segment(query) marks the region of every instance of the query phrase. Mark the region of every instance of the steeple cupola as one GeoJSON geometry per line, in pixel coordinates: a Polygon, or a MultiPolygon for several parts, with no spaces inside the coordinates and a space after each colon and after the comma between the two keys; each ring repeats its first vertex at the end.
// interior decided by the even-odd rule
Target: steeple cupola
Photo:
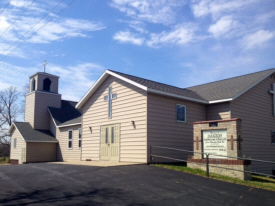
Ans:
{"type": "Polygon", "coordinates": [[[29,83],[29,94],[26,95],[25,114],[25,121],[30,123],[34,129],[38,129],[47,130],[49,129],[50,115],[49,117],[48,107],[52,107],[61,108],[61,96],[58,92],[58,84],[59,78],[58,76],[43,72],[38,72],[30,76],[29,83]]]}

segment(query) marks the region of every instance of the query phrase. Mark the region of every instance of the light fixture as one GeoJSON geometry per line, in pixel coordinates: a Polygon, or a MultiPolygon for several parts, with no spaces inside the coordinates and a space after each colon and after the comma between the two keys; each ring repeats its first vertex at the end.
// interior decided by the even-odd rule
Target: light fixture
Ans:
{"type": "Polygon", "coordinates": [[[92,132],[92,127],[91,126],[87,127],[89,128],[90,132],[92,132]]]}

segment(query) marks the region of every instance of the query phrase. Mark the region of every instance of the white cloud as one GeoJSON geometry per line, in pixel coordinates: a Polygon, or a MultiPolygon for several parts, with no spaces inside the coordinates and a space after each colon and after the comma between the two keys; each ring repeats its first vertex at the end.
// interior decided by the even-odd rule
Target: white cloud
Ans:
{"type": "Polygon", "coordinates": [[[255,47],[259,47],[261,46],[267,42],[275,37],[275,31],[272,32],[267,30],[260,30],[252,34],[246,35],[243,39],[243,44],[246,49],[250,49],[255,47]]]}
{"type": "Polygon", "coordinates": [[[271,19],[275,17],[275,11],[270,11],[272,12],[267,12],[256,15],[256,22],[260,24],[262,24],[266,23],[273,20],[271,19]]]}
{"type": "Polygon", "coordinates": [[[88,62],[84,63],[81,63],[73,66],[63,67],[56,65],[49,65],[48,69],[47,69],[49,73],[54,74],[60,76],[60,88],[59,93],[63,94],[62,95],[62,99],[77,101],[79,101],[81,98],[95,82],[105,69],[105,68],[100,65],[88,62]]]}
{"type": "Polygon", "coordinates": [[[118,41],[122,43],[129,43],[137,45],[142,45],[144,41],[144,38],[139,37],[137,34],[134,34],[128,31],[119,31],[121,32],[117,32],[113,37],[113,39],[118,41]]]}
{"type": "Polygon", "coordinates": [[[194,0],[192,4],[191,3],[191,8],[195,17],[203,17],[209,15],[211,15],[213,19],[216,19],[220,17],[220,16],[230,12],[235,12],[239,10],[246,9],[248,5],[249,6],[250,6],[258,0],[229,0],[231,1],[225,0],[194,0]]]}
{"type": "Polygon", "coordinates": [[[64,39],[80,37],[81,38],[89,38],[92,31],[93,32],[102,30],[106,28],[102,23],[81,19],[76,19],[61,17],[53,14],[67,7],[67,5],[63,3],[58,4],[57,8],[50,13],[51,14],[44,19],[46,13],[57,5],[58,1],[47,1],[39,3],[40,4],[33,3],[23,15],[18,19],[18,15],[22,13],[25,8],[30,5],[32,1],[15,1],[13,0],[0,17],[0,36],[1,34],[0,43],[2,45],[11,45],[8,47],[0,47],[0,54],[5,55],[12,51],[11,55],[19,57],[23,57],[16,47],[25,42],[34,44],[41,43],[50,43],[54,41],[63,41],[64,39]],[[53,20],[52,17],[56,17],[53,20]],[[13,53],[17,52],[17,54],[13,53]]]}
{"type": "Polygon", "coordinates": [[[4,16],[0,16],[0,32],[2,33],[8,28],[10,24],[8,22],[7,18],[4,16]]]}
{"type": "MultiPolygon", "coordinates": [[[[71,66],[67,66],[63,67],[49,63],[46,68],[46,72],[59,76],[60,76],[59,83],[59,93],[62,94],[62,99],[72,100],[77,101],[83,96],[99,77],[103,72],[106,69],[100,65],[94,63],[88,62],[81,63],[71,66]]],[[[0,88],[3,89],[10,86],[16,86],[20,91],[29,80],[29,76],[37,72],[37,68],[42,68],[40,63],[35,67],[22,67],[2,62],[0,62],[0,74],[1,72],[0,88]]]]}
{"type": "Polygon", "coordinates": [[[144,29],[145,25],[144,23],[140,21],[137,21],[133,20],[135,21],[130,21],[129,24],[130,27],[140,33],[149,33],[144,29]]]}
{"type": "Polygon", "coordinates": [[[6,85],[10,85],[15,86],[20,90],[27,82],[28,84],[28,76],[35,72],[36,70],[36,68],[32,67],[22,67],[11,64],[6,63],[4,62],[0,62],[0,68],[1,80],[2,84],[5,83],[6,85]]]}
{"type": "Polygon", "coordinates": [[[185,1],[181,0],[182,1],[174,0],[113,0],[111,4],[110,5],[115,8],[119,9],[120,11],[125,13],[129,16],[137,20],[145,21],[153,23],[170,24],[176,21],[175,20],[176,15],[175,10],[179,9],[181,6],[185,4],[185,1]]]}
{"type": "Polygon", "coordinates": [[[233,19],[231,16],[223,16],[225,17],[221,17],[215,24],[210,25],[208,32],[209,32],[216,38],[223,36],[227,33],[233,30],[238,24],[238,22],[234,20],[233,19]]]}
{"type": "Polygon", "coordinates": [[[15,7],[27,7],[31,2],[32,1],[28,1],[22,0],[24,1],[20,0],[22,1],[17,1],[13,0],[9,2],[10,4],[11,5],[15,7]]]}
{"type": "Polygon", "coordinates": [[[21,51],[23,50],[19,48],[20,49],[17,49],[11,53],[9,52],[15,48],[16,47],[11,47],[11,49],[10,50],[6,50],[11,46],[9,44],[1,43],[0,41],[0,55],[6,55],[10,54],[8,55],[15,57],[26,58],[26,56],[24,52],[25,51],[21,51]]]}
{"type": "Polygon", "coordinates": [[[197,29],[193,26],[187,25],[176,25],[170,32],[164,31],[158,34],[151,34],[151,37],[149,41],[147,41],[147,45],[153,47],[157,47],[164,44],[182,44],[180,45],[186,44],[196,39],[195,38],[194,31],[197,29]]]}

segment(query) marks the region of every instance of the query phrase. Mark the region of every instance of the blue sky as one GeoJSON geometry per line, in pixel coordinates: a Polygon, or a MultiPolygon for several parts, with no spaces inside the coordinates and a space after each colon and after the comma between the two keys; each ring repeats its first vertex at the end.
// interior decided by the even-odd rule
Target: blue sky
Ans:
{"type": "Polygon", "coordinates": [[[187,87],[275,67],[275,0],[195,0],[191,1],[179,0],[49,0],[0,0],[0,90],[12,85],[21,89],[28,81],[28,77],[38,71],[43,71],[42,62],[47,59],[47,72],[60,76],[60,92],[64,99],[79,101],[106,68],[180,87],[187,87]]]}

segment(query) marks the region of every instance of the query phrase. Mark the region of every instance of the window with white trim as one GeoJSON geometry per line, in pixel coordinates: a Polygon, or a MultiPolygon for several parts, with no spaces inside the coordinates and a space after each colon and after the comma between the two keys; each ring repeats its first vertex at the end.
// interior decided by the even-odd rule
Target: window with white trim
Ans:
{"type": "Polygon", "coordinates": [[[69,130],[68,133],[68,149],[72,149],[73,147],[73,130],[69,130]]]}
{"type": "Polygon", "coordinates": [[[79,131],[78,143],[78,147],[81,148],[82,144],[82,130],[80,127],[78,131],[79,131]]]}
{"type": "Polygon", "coordinates": [[[176,106],[177,120],[179,122],[186,122],[186,106],[184,105],[177,104],[176,106]]]}
{"type": "Polygon", "coordinates": [[[16,148],[17,142],[17,138],[14,138],[14,141],[13,148],[16,148]]]}

